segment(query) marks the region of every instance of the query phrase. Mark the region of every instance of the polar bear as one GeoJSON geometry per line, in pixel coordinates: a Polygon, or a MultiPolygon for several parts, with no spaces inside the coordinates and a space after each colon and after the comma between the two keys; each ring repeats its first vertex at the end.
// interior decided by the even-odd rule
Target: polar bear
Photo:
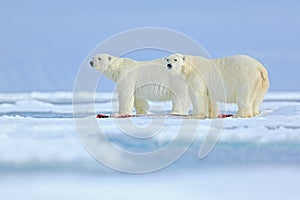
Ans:
{"type": "Polygon", "coordinates": [[[172,109],[171,114],[186,115],[188,114],[190,102],[188,92],[188,85],[186,80],[179,76],[174,76],[164,67],[164,58],[160,59],[142,62],[126,58],[120,58],[107,54],[96,54],[90,62],[90,65],[102,73],[108,78],[116,82],[119,102],[119,114],[123,115],[132,114],[133,108],[135,108],[137,114],[146,114],[149,107],[147,100],[156,101],[172,101],[172,109]]]}
{"type": "Polygon", "coordinates": [[[202,118],[208,116],[215,119],[218,115],[218,111],[217,102],[236,103],[238,106],[238,110],[234,117],[251,117],[259,114],[259,108],[269,87],[268,73],[264,66],[257,60],[249,56],[243,55],[239,55],[217,59],[207,59],[203,57],[178,54],[171,54],[166,60],[166,64],[167,68],[180,72],[187,80],[189,84],[189,91],[193,106],[193,113],[196,118],[202,118]]]}

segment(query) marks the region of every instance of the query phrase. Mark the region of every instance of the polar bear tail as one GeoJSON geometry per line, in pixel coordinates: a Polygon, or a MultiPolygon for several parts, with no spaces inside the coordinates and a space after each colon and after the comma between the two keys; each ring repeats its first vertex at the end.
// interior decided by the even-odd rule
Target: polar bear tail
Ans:
{"type": "Polygon", "coordinates": [[[259,69],[260,74],[262,81],[262,88],[266,89],[267,91],[269,87],[269,84],[268,73],[266,69],[266,68],[261,65],[258,69],[259,69]]]}

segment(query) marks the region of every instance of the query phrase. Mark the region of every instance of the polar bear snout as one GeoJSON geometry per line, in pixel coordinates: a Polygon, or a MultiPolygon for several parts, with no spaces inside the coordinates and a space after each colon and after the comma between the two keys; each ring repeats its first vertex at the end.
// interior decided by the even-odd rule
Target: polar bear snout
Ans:
{"type": "Polygon", "coordinates": [[[93,68],[94,66],[93,67],[94,63],[93,61],[90,61],[90,64],[93,68]]]}
{"type": "Polygon", "coordinates": [[[167,64],[167,68],[170,69],[172,68],[172,64],[168,63],[170,64],[167,64]]]}

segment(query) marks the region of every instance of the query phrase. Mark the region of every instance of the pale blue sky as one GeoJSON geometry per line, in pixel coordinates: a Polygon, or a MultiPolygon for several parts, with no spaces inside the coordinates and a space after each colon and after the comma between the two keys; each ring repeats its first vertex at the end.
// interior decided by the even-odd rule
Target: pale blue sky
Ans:
{"type": "MultiPolygon", "coordinates": [[[[300,55],[299,37],[300,33],[300,3],[296,1],[263,1],[258,0],[246,1],[162,1],[155,0],[149,1],[93,1],[89,0],[83,1],[67,0],[63,1],[45,0],[33,0],[21,1],[13,0],[9,1],[1,1],[0,12],[0,92],[54,91],[58,90],[71,91],[77,71],[81,63],[87,55],[97,44],[111,36],[125,30],[141,27],[160,27],[173,29],[188,35],[204,46],[211,56],[215,58],[237,54],[248,54],[260,60],[269,70],[272,91],[300,91],[299,77],[300,55]]],[[[131,57],[141,59],[152,59],[153,56],[141,52],[131,57]]],[[[108,82],[100,88],[104,91],[112,91],[112,84],[108,82]]]]}

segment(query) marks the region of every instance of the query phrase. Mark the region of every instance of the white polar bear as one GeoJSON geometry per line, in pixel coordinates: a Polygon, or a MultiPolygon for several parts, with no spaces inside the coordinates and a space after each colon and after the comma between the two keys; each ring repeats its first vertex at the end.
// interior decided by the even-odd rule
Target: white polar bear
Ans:
{"type": "Polygon", "coordinates": [[[116,82],[117,84],[117,88],[119,104],[119,114],[132,114],[133,108],[135,108],[137,114],[146,114],[149,107],[147,101],[147,100],[158,101],[172,101],[172,109],[171,114],[187,115],[188,114],[190,102],[188,92],[188,85],[186,80],[179,76],[174,76],[164,67],[165,61],[162,59],[141,62],[126,58],[120,58],[112,56],[108,54],[99,54],[94,56],[90,64],[94,68],[104,74],[108,78],[116,82]]]}
{"type": "Polygon", "coordinates": [[[236,103],[238,106],[238,111],[234,117],[251,117],[259,114],[259,108],[269,87],[268,73],[261,63],[251,57],[244,55],[239,55],[223,58],[210,60],[199,56],[192,56],[177,54],[173,54],[166,59],[166,66],[170,69],[174,68],[174,70],[181,73],[187,80],[189,84],[189,91],[193,106],[193,113],[196,118],[203,118],[208,116],[215,119],[218,115],[218,111],[217,102],[236,103]]]}

